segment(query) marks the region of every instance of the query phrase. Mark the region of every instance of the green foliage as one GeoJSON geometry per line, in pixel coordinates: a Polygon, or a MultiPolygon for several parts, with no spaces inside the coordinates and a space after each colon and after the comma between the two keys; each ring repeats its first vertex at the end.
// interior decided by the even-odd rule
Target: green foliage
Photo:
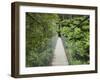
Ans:
{"type": "Polygon", "coordinates": [[[40,66],[46,66],[50,65],[51,61],[52,60],[55,47],[58,35],[57,32],[61,34],[61,37],[63,41],[66,53],[67,57],[68,55],[69,64],[88,64],[89,62],[89,20],[88,16],[78,15],[70,15],[60,14],[38,13],[33,13],[30,12],[26,13],[26,65],[27,67],[40,66]]]}
{"type": "Polygon", "coordinates": [[[34,13],[26,13],[26,57],[27,55],[26,60],[26,66],[30,67],[35,66],[46,66],[50,64],[51,59],[53,55],[53,50],[54,52],[55,45],[51,44],[52,43],[56,44],[54,43],[56,43],[57,35],[56,28],[57,30],[56,26],[57,27],[58,16],[55,14],[50,14],[34,13]]]}
{"type": "Polygon", "coordinates": [[[89,16],[74,16],[70,18],[66,20],[67,19],[64,19],[62,24],[65,24],[61,27],[63,27],[61,31],[62,32],[62,36],[65,48],[67,52],[67,55],[69,60],[69,64],[88,64],[89,62],[89,18],[86,18],[89,16]]]}

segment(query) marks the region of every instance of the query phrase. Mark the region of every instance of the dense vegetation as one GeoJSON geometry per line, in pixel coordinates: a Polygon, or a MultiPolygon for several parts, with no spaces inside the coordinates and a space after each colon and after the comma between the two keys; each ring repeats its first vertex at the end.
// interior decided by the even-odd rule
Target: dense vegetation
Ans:
{"type": "Polygon", "coordinates": [[[66,50],[67,56],[68,54],[69,64],[89,64],[89,16],[75,16],[77,15],[70,16],[69,14],[69,18],[65,19],[62,20],[62,28],[61,30],[63,42],[66,50]]]}
{"type": "Polygon", "coordinates": [[[56,23],[58,19],[58,16],[54,14],[47,14],[31,13],[26,13],[26,57],[27,55],[26,60],[26,65],[27,67],[38,66],[45,66],[50,64],[51,60],[51,59],[53,56],[53,54],[56,42],[57,36],[57,31],[56,33],[57,25],[56,23]]]}
{"type": "Polygon", "coordinates": [[[61,14],[57,14],[33,13],[26,13],[26,65],[27,67],[38,66],[46,66],[50,65],[50,64],[52,60],[53,54],[56,44],[58,36],[58,32],[60,32],[62,40],[64,44],[65,49],[67,57],[68,57],[69,64],[85,64],[89,63],[89,16],[67,15],[61,14]]]}

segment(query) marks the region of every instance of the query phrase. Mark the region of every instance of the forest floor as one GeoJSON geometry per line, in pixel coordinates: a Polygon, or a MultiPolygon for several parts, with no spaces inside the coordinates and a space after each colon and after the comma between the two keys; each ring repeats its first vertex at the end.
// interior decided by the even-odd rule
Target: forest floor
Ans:
{"type": "Polygon", "coordinates": [[[68,60],[66,56],[66,55],[62,41],[60,37],[59,36],[57,42],[56,47],[54,52],[54,56],[51,64],[53,65],[51,66],[57,66],[68,65],[68,60]]]}

